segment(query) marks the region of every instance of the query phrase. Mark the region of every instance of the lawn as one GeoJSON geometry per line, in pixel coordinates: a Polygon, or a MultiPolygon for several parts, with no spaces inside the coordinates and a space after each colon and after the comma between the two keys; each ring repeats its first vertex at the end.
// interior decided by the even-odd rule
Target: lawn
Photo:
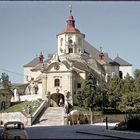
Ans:
{"type": "Polygon", "coordinates": [[[10,106],[10,107],[4,110],[0,110],[0,113],[8,112],[6,113],[13,112],[21,112],[26,115],[27,113],[27,106],[31,106],[31,114],[33,114],[40,105],[42,102],[43,101],[37,100],[35,101],[28,101],[20,102],[10,106]]]}

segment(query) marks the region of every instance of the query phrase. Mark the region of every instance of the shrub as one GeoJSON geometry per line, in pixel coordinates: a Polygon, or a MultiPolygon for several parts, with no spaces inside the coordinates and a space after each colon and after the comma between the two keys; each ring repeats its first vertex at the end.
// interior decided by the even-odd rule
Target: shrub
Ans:
{"type": "Polygon", "coordinates": [[[125,112],[122,112],[119,110],[112,108],[104,108],[103,110],[103,114],[123,114],[125,112]]]}
{"type": "Polygon", "coordinates": [[[127,116],[126,117],[125,121],[127,126],[127,130],[140,130],[140,114],[130,114],[127,116]]]}

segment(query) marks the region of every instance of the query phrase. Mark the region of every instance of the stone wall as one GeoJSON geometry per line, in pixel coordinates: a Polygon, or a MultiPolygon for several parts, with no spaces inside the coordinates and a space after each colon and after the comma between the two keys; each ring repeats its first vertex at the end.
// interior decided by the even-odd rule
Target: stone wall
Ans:
{"type": "Polygon", "coordinates": [[[43,109],[47,107],[47,101],[43,101],[42,103],[33,115],[32,118],[31,122],[33,125],[33,123],[41,112],[42,112],[43,109]]]}
{"type": "Polygon", "coordinates": [[[19,121],[23,123],[24,123],[25,126],[31,126],[35,120],[41,112],[47,105],[47,102],[45,101],[44,100],[40,106],[32,116],[30,115],[26,116],[24,115],[20,112],[16,112],[4,113],[0,113],[0,121],[4,122],[3,123],[3,124],[9,121],[19,121]]]}
{"type": "Polygon", "coordinates": [[[12,112],[8,113],[0,113],[0,121],[4,122],[3,123],[3,124],[9,121],[20,121],[24,123],[24,125],[28,125],[31,123],[29,122],[28,121],[28,120],[26,116],[25,116],[20,112],[12,112]]]}
{"type": "Polygon", "coordinates": [[[42,98],[42,95],[38,94],[37,95],[33,94],[35,95],[24,95],[20,96],[20,101],[25,101],[26,100],[30,101],[40,99],[42,98]]]}

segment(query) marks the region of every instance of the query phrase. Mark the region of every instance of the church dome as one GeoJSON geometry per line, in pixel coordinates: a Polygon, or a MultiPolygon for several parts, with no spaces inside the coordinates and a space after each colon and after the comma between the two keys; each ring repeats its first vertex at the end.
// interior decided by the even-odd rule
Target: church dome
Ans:
{"type": "Polygon", "coordinates": [[[68,15],[67,22],[67,27],[61,32],[64,33],[80,33],[79,29],[75,28],[75,21],[73,16],[71,14],[69,17],[68,15]]]}

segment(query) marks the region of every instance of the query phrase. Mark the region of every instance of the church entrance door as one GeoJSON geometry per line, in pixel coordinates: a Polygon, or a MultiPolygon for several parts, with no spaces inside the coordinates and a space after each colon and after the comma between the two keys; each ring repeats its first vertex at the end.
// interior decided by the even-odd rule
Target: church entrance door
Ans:
{"type": "Polygon", "coordinates": [[[51,102],[51,106],[54,107],[63,106],[64,104],[64,95],[60,93],[55,93],[50,96],[51,102]]]}

